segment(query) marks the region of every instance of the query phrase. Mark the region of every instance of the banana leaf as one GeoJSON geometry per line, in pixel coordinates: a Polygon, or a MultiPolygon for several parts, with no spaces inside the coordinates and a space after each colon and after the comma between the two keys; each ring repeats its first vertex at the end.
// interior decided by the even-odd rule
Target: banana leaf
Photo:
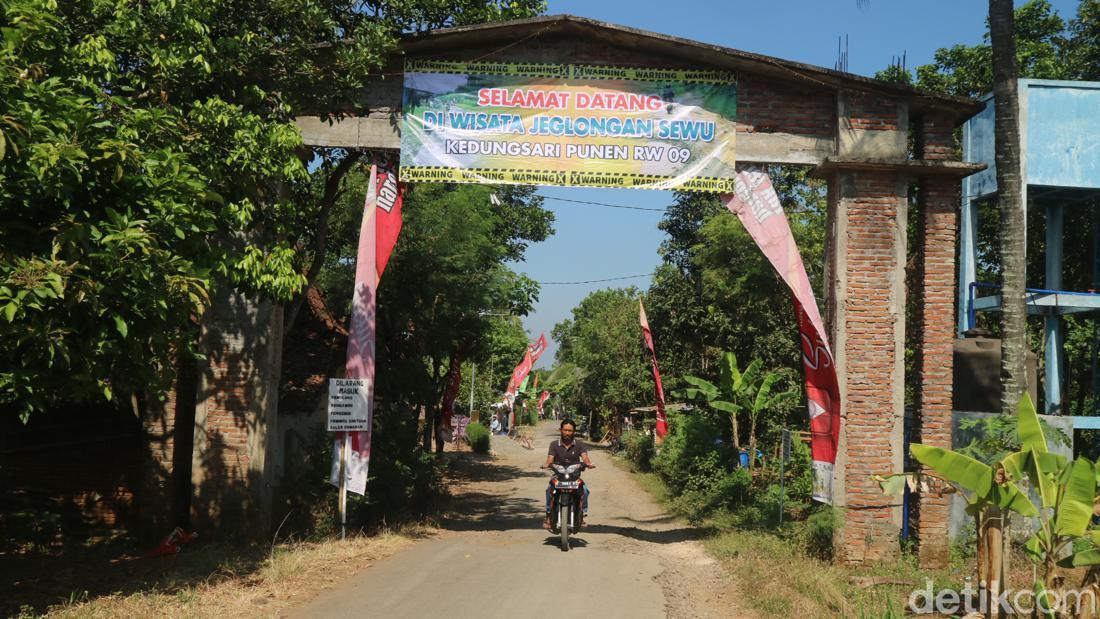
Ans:
{"type": "Polygon", "coordinates": [[[1084,458],[1079,458],[1073,463],[1065,489],[1055,517],[1055,534],[1077,537],[1084,535],[1091,521],[1096,487],[1094,466],[1090,461],[1084,458]]]}
{"type": "Polygon", "coordinates": [[[1080,567],[1085,566],[1100,565],[1100,549],[1093,548],[1080,551],[1064,558],[1058,561],[1058,565],[1065,568],[1080,567]]]}
{"type": "Polygon", "coordinates": [[[1032,449],[1040,454],[1048,451],[1047,443],[1040,424],[1039,419],[1029,394],[1025,393],[1018,403],[1017,417],[1018,423],[1017,429],[1022,451],[1032,449]]]}
{"type": "Polygon", "coordinates": [[[989,495],[993,482],[993,471],[991,467],[978,461],[950,450],[915,443],[910,445],[910,450],[913,457],[921,463],[935,470],[938,475],[964,489],[983,497],[989,495]]]}

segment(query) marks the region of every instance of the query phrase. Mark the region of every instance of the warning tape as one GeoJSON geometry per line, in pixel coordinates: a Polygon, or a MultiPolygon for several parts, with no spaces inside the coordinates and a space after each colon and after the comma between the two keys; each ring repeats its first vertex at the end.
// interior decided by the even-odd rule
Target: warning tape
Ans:
{"type": "Polygon", "coordinates": [[[734,178],[694,177],[685,179],[669,176],[629,173],[585,171],[558,171],[472,168],[468,169],[430,166],[401,167],[401,181],[406,182],[434,182],[538,185],[576,187],[611,187],[641,189],[677,190],[698,192],[731,193],[734,189],[734,178]]]}
{"type": "Polygon", "coordinates": [[[417,59],[406,59],[405,73],[435,73],[497,75],[563,79],[620,80],[638,81],[725,84],[737,84],[736,75],[730,71],[631,67],[595,65],[485,62],[463,62],[417,59]]]}

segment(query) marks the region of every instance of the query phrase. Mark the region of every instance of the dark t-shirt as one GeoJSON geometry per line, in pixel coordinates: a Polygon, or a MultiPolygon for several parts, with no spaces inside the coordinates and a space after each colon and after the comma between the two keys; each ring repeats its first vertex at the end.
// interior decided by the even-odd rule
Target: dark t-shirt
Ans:
{"type": "Polygon", "coordinates": [[[587,453],[587,449],[585,445],[578,440],[574,439],[573,443],[567,447],[561,444],[561,440],[555,440],[550,443],[548,455],[553,457],[553,463],[566,466],[582,462],[581,455],[587,453]]]}

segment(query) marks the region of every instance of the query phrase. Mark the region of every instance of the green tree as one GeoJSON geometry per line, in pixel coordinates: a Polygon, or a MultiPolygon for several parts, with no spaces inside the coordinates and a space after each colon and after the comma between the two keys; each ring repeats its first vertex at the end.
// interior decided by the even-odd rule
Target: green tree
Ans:
{"type": "Polygon", "coordinates": [[[0,399],[25,417],[62,398],[83,400],[143,389],[161,390],[173,374],[171,358],[187,361],[195,355],[198,323],[217,285],[284,301],[294,295],[306,282],[296,261],[297,209],[292,197],[295,187],[309,182],[292,117],[303,112],[322,114],[351,107],[405,31],[530,15],[544,8],[540,1],[361,2],[153,0],[149,2],[6,0],[0,6],[0,266],[0,399]]]}
{"type": "Polygon", "coordinates": [[[631,407],[652,400],[653,379],[646,354],[638,321],[638,290],[632,287],[623,289],[604,289],[589,294],[572,311],[572,320],[563,321],[554,327],[552,335],[559,344],[556,360],[558,364],[573,364],[572,378],[577,381],[576,387],[563,393],[563,397],[569,398],[570,407],[582,412],[584,408],[591,407],[588,412],[606,411],[611,415],[612,423],[631,407]]]}
{"type": "MultiPolygon", "coordinates": [[[[521,257],[527,244],[545,239],[552,231],[553,214],[541,208],[541,200],[529,186],[501,189],[475,185],[420,184],[408,188],[403,209],[404,227],[378,289],[377,348],[377,397],[382,401],[399,402],[426,413],[427,422],[422,435],[423,448],[428,451],[447,377],[451,356],[461,348],[469,360],[493,364],[493,393],[499,393],[528,342],[517,320],[493,314],[526,315],[538,295],[537,283],[504,267],[506,261],[521,257]],[[500,199],[496,205],[489,197],[494,191],[500,199]]],[[[348,190],[332,212],[325,263],[317,276],[317,287],[323,294],[336,321],[345,323],[350,313],[362,196],[365,192],[366,173],[361,169],[349,173],[348,190]]]]}

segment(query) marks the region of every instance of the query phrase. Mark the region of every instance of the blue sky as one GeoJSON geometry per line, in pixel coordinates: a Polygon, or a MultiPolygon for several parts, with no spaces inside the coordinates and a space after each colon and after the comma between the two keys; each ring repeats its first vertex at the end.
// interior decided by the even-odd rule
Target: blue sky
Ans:
{"type": "MultiPolygon", "coordinates": [[[[779,0],[765,2],[686,0],[655,4],[621,0],[549,0],[549,14],[570,14],[830,68],[837,59],[837,36],[848,35],[848,70],[868,77],[889,64],[892,56],[906,55],[908,68],[931,62],[936,49],[957,44],[976,44],[982,40],[988,3],[983,0],[870,0],[865,8],[857,8],[857,0],[779,0]]],[[[657,228],[660,212],[607,208],[561,201],[557,198],[661,209],[673,200],[670,192],[616,189],[544,188],[539,192],[548,198],[544,206],[557,214],[556,235],[530,248],[525,261],[511,266],[540,282],[581,281],[649,273],[661,262],[656,251],[664,236],[657,228]]],[[[535,311],[523,321],[533,340],[543,330],[549,339],[552,326],[571,315],[570,310],[589,293],[600,288],[634,285],[646,289],[650,279],[637,279],[578,285],[544,285],[535,311]]],[[[1053,7],[1067,20],[1076,15],[1077,0],[1052,0],[1053,7]]],[[[556,346],[551,340],[550,349],[540,358],[539,367],[552,365],[556,346]]]]}

